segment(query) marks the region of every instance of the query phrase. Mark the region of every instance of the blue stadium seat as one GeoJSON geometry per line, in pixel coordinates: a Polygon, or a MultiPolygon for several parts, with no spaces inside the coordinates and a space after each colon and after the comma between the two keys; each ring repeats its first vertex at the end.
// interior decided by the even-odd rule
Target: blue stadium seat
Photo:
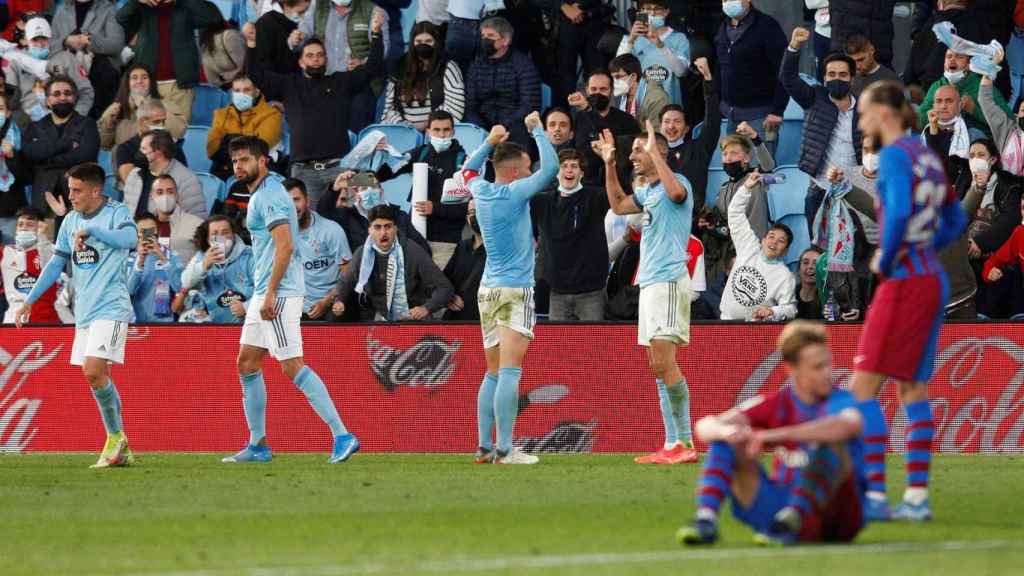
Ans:
{"type": "Polygon", "coordinates": [[[381,182],[384,198],[388,203],[399,206],[404,211],[409,212],[410,208],[410,203],[409,199],[412,183],[412,175],[407,173],[387,181],[381,182]]]}
{"type": "Polygon", "coordinates": [[[231,0],[210,0],[220,11],[224,20],[233,20],[236,16],[235,2],[231,0]]]}
{"type": "Polygon", "coordinates": [[[117,183],[117,174],[108,173],[105,178],[104,189],[104,195],[116,201],[123,201],[123,191],[117,189],[116,185],[117,183]]]}
{"type": "Polygon", "coordinates": [[[217,199],[221,199],[226,197],[226,185],[224,181],[214,175],[204,172],[197,172],[196,175],[200,182],[205,199],[207,212],[211,211],[214,204],[217,199]]]}
{"type": "Polygon", "coordinates": [[[457,123],[455,126],[455,138],[461,145],[468,155],[474,151],[483,143],[489,133],[474,124],[468,123],[457,123]]]}
{"type": "Polygon", "coordinates": [[[552,91],[551,87],[546,84],[542,83],[541,86],[541,98],[542,110],[546,110],[548,108],[552,105],[552,91]]]}
{"type": "Polygon", "coordinates": [[[32,203],[32,198],[33,186],[30,184],[24,186],[24,194],[27,202],[30,206],[32,203]]]}
{"type": "Polygon", "coordinates": [[[799,264],[800,255],[811,246],[811,242],[806,219],[802,213],[788,215],[780,221],[789,227],[793,233],[793,240],[788,249],[784,259],[785,263],[795,272],[799,264]]]}
{"type": "Polygon", "coordinates": [[[804,205],[807,191],[811,177],[794,166],[783,166],[776,169],[775,173],[786,175],[786,183],[771,186],[768,196],[769,210],[769,215],[772,221],[778,221],[790,215],[798,215],[803,219],[805,210],[804,205]]]}
{"type": "Polygon", "coordinates": [[[350,144],[350,146],[355,146],[358,140],[356,133],[350,130],[349,129],[348,133],[350,144]]]}
{"type": "Polygon", "coordinates": [[[728,180],[728,177],[722,168],[714,168],[709,170],[708,177],[708,182],[706,190],[705,205],[714,205],[720,190],[721,185],[728,180]]]}
{"type": "Polygon", "coordinates": [[[794,99],[790,98],[784,113],[784,120],[804,120],[804,110],[798,105],[794,99]]]}
{"type": "Polygon", "coordinates": [[[406,46],[411,45],[413,39],[410,37],[412,28],[415,22],[418,10],[419,0],[412,0],[408,7],[401,10],[401,18],[403,38],[406,46]]]}
{"type": "Polygon", "coordinates": [[[189,125],[200,126],[211,126],[215,109],[226,107],[230,102],[230,96],[227,92],[209,84],[199,84],[194,89],[194,97],[189,125]]]}
{"type": "Polygon", "coordinates": [[[800,120],[784,120],[780,129],[775,157],[777,166],[794,165],[798,164],[804,124],[802,119],[800,120]]]}
{"type": "Polygon", "coordinates": [[[190,169],[194,172],[208,172],[212,166],[212,162],[207,155],[206,147],[209,128],[205,126],[189,126],[186,130],[184,138],[184,153],[190,169]]]}
{"type": "Polygon", "coordinates": [[[691,139],[695,140],[699,138],[701,134],[704,127],[704,123],[705,122],[701,121],[691,129],[691,139]]]}
{"type": "Polygon", "coordinates": [[[112,160],[112,154],[110,150],[104,150],[100,149],[97,160],[98,165],[102,167],[105,174],[109,175],[109,174],[113,173],[112,160]]]}
{"type": "MultiPolygon", "coordinates": [[[[722,167],[721,150],[717,145],[708,168],[715,169],[721,169],[722,167]]],[[[727,131],[728,121],[723,119],[721,122],[720,133],[721,137],[725,137],[728,133],[727,131]]]]}
{"type": "Polygon", "coordinates": [[[357,141],[361,141],[364,137],[372,131],[377,130],[384,133],[389,144],[402,152],[406,152],[420,145],[421,141],[421,134],[415,129],[409,126],[390,124],[372,124],[361,131],[358,136],[357,141]]]}

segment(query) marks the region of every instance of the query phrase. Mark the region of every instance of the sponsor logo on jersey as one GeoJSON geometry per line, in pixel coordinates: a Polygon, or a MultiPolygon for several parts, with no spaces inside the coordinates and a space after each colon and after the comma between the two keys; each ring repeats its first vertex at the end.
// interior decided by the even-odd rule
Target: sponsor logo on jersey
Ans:
{"type": "Polygon", "coordinates": [[[217,304],[221,307],[226,309],[230,307],[232,303],[243,301],[243,295],[231,289],[230,288],[217,297],[217,304]]]}
{"type": "Polygon", "coordinates": [[[92,269],[98,265],[100,258],[99,252],[95,248],[85,243],[83,250],[75,250],[72,255],[72,259],[75,266],[84,269],[92,269]]]}
{"type": "Polygon", "coordinates": [[[37,282],[37,278],[26,273],[22,273],[14,278],[13,284],[15,289],[19,292],[26,294],[30,292],[37,282]]]}

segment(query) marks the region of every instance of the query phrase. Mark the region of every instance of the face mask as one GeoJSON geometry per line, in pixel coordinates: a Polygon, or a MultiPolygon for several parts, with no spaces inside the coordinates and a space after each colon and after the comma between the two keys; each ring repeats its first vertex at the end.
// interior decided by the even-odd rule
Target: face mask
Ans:
{"type": "Polygon", "coordinates": [[[587,97],[588,102],[593,109],[600,111],[606,110],[609,107],[610,103],[609,97],[602,94],[592,94],[587,97]]]}
{"type": "Polygon", "coordinates": [[[962,70],[954,72],[950,72],[948,71],[944,72],[944,76],[950,84],[959,84],[963,80],[965,76],[965,72],[962,70]]]}
{"type": "Polygon", "coordinates": [[[149,96],[149,89],[130,89],[130,95],[135,98],[143,98],[149,96]]]}
{"type": "Polygon", "coordinates": [[[429,59],[433,57],[435,52],[434,46],[427,44],[418,44],[413,47],[413,50],[416,56],[423,59],[429,59]]]}
{"type": "Polygon", "coordinates": [[[621,79],[615,79],[613,82],[613,96],[621,96],[625,95],[629,92],[630,88],[630,81],[626,78],[621,79]]]}
{"type": "Polygon", "coordinates": [[[878,171],[879,162],[880,160],[878,154],[872,153],[865,153],[862,158],[863,166],[868,172],[874,173],[878,171]]]}
{"type": "Polygon", "coordinates": [[[669,143],[669,147],[671,148],[675,148],[681,146],[685,141],[685,135],[677,140],[670,141],[669,143]]]}
{"type": "Polygon", "coordinates": [[[250,110],[253,105],[253,97],[247,94],[239,92],[232,92],[232,102],[238,111],[243,112],[250,110]]]}
{"type": "Polygon", "coordinates": [[[648,18],[649,27],[653,29],[657,29],[661,28],[665,26],[665,17],[658,15],[649,15],[648,18]]]}
{"type": "Polygon", "coordinates": [[[213,236],[210,240],[211,247],[216,247],[220,249],[222,253],[226,256],[230,253],[233,246],[234,239],[223,236],[213,236]]]}
{"type": "Polygon", "coordinates": [[[988,160],[981,158],[972,158],[969,162],[970,169],[972,174],[987,173],[991,171],[991,166],[988,160]]]}
{"type": "Polygon", "coordinates": [[[151,131],[157,131],[166,130],[166,126],[162,124],[152,124],[147,127],[151,131]]]}
{"type": "Polygon", "coordinates": [[[743,13],[743,6],[741,0],[730,0],[723,3],[722,7],[724,14],[730,18],[739,18],[743,13]]]}
{"type": "Polygon", "coordinates": [[[28,248],[36,244],[37,240],[37,236],[36,232],[28,231],[18,231],[15,235],[15,243],[17,247],[24,249],[28,248]]]}
{"type": "Polygon", "coordinates": [[[737,180],[747,174],[748,171],[746,166],[741,162],[738,161],[734,162],[723,163],[723,168],[727,175],[733,180],[737,180]]]}
{"type": "Polygon", "coordinates": [[[286,17],[291,21],[295,23],[299,23],[303,17],[303,13],[296,12],[291,14],[285,14],[286,17]]]}
{"type": "Polygon", "coordinates": [[[451,138],[441,138],[430,136],[430,142],[433,147],[437,152],[441,153],[447,151],[451,147],[453,139],[451,138]]]}
{"type": "Polygon", "coordinates": [[[468,222],[472,230],[476,233],[480,234],[480,229],[478,221],[476,215],[469,215],[468,218],[468,222]]]}
{"type": "Polygon", "coordinates": [[[583,188],[582,184],[578,183],[572,188],[566,188],[560,185],[558,187],[559,192],[565,194],[573,194],[577,192],[583,188]]]}
{"type": "Polygon", "coordinates": [[[34,58],[40,60],[46,60],[49,55],[49,47],[39,47],[29,46],[28,51],[29,55],[34,58]]]}
{"type": "Polygon", "coordinates": [[[495,55],[498,50],[495,44],[495,40],[487,38],[483,38],[481,41],[481,50],[487,57],[491,57],[495,55]]]}
{"type": "Polygon", "coordinates": [[[74,110],[74,104],[67,102],[63,102],[54,105],[51,109],[54,114],[59,118],[62,119],[66,118],[70,116],[74,110]]]}
{"type": "Polygon", "coordinates": [[[826,87],[831,97],[837,100],[843,99],[850,93],[851,83],[845,80],[834,79],[827,82],[826,87]]]}
{"type": "Polygon", "coordinates": [[[350,6],[352,0],[332,0],[332,1],[336,6],[345,7],[350,6]]]}
{"type": "Polygon", "coordinates": [[[153,201],[154,207],[159,211],[163,213],[171,213],[175,210],[176,204],[176,197],[172,195],[166,195],[166,194],[154,198],[153,201]]]}
{"type": "Polygon", "coordinates": [[[0,115],[0,129],[1,129],[6,125],[8,118],[6,115],[0,115]]]}
{"type": "Polygon", "coordinates": [[[309,66],[305,68],[305,72],[309,77],[314,79],[318,79],[322,78],[325,74],[326,66],[309,66]]]}
{"type": "Polygon", "coordinates": [[[381,195],[379,190],[375,188],[369,188],[359,193],[359,200],[360,204],[364,210],[368,211],[377,205],[381,203],[381,195]]]}

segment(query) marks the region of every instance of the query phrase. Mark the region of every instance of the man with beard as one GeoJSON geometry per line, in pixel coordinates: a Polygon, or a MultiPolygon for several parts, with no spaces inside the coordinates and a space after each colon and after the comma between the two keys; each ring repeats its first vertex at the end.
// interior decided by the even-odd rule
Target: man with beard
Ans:
{"type": "Polygon", "coordinates": [[[350,262],[352,254],[346,237],[340,225],[310,210],[308,194],[303,181],[295,179],[286,179],[283,184],[295,205],[299,226],[300,249],[306,287],[303,309],[303,319],[322,320],[333,303],[335,288],[343,268],[350,262]]]}
{"type": "Polygon", "coordinates": [[[614,137],[626,136],[638,133],[639,128],[635,119],[629,114],[611,106],[613,79],[607,70],[598,70],[591,73],[586,84],[587,96],[577,91],[568,97],[568,102],[576,111],[574,122],[576,147],[583,155],[584,164],[587,168],[582,182],[586,185],[604,185],[604,170],[605,164],[592,150],[591,143],[598,140],[604,130],[609,130],[614,137]]]}

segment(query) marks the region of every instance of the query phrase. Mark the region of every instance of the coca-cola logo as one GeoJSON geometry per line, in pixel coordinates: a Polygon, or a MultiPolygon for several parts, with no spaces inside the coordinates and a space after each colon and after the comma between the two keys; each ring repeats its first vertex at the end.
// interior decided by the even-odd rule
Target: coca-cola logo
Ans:
{"type": "Polygon", "coordinates": [[[433,391],[447,381],[455,368],[453,357],[462,344],[458,341],[450,342],[439,336],[425,335],[413,346],[403,351],[392,347],[376,339],[371,330],[367,335],[367,351],[373,372],[385,390],[392,391],[399,386],[416,387],[425,387],[433,391]]]}
{"type": "Polygon", "coordinates": [[[52,351],[45,353],[41,342],[37,341],[27,345],[14,357],[0,346],[0,363],[4,368],[0,376],[0,452],[23,452],[38,432],[38,428],[32,427],[32,421],[42,406],[43,400],[21,397],[17,394],[32,373],[42,368],[50,362],[60,353],[64,345],[59,345],[52,351]]]}
{"type": "Polygon", "coordinates": [[[520,438],[515,443],[524,451],[530,453],[588,453],[592,451],[594,440],[594,431],[599,423],[595,420],[588,422],[568,421],[560,422],[550,431],[540,438],[520,438]]]}

